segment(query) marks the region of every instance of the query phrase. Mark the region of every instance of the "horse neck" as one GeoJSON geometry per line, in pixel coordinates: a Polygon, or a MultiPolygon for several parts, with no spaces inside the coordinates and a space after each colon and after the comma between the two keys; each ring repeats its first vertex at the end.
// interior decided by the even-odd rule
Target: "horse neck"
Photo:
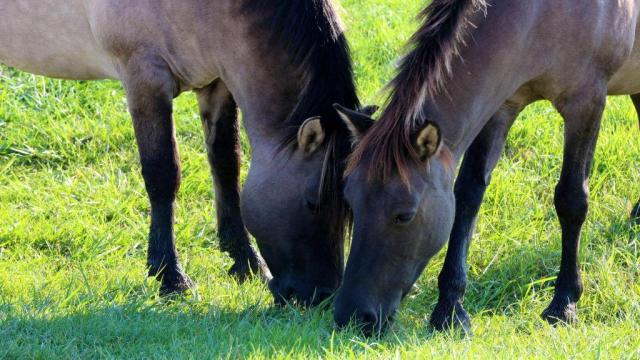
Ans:
{"type": "Polygon", "coordinates": [[[341,103],[346,106],[355,107],[357,100],[349,66],[350,64],[342,35],[337,34],[338,28],[325,29],[337,21],[327,6],[327,0],[273,3],[261,0],[243,0],[215,2],[221,8],[215,22],[211,22],[203,29],[193,29],[200,34],[203,62],[213,63],[217,74],[227,86],[242,112],[244,126],[247,131],[252,148],[260,150],[281,146],[284,139],[292,136],[306,118],[315,116],[334,117],[328,121],[341,123],[332,107],[333,103],[341,103]],[[305,87],[309,81],[307,88],[314,90],[305,94],[305,87]],[[322,2],[322,9],[314,8],[322,2]],[[297,10],[311,12],[302,14],[297,10]],[[213,37],[206,34],[218,34],[213,37]]]}
{"type": "Polygon", "coordinates": [[[531,20],[520,22],[510,10],[517,6],[507,6],[504,1],[490,6],[487,15],[478,12],[472,22],[477,27],[470,29],[465,46],[461,50],[460,57],[452,62],[451,74],[440,92],[436,96],[430,97],[424,102],[423,112],[428,120],[436,122],[441,128],[446,142],[454,156],[457,163],[476,137],[492,116],[529,80],[541,73],[541,63],[536,61],[536,56],[530,56],[532,45],[525,37],[529,26],[533,26],[531,20]]]}
{"type": "Polygon", "coordinates": [[[264,57],[253,57],[237,61],[227,66],[227,76],[223,79],[232,93],[243,115],[243,124],[249,137],[252,147],[261,146],[275,146],[283,130],[281,126],[296,103],[302,87],[301,79],[295,75],[296,71],[290,66],[281,65],[275,66],[269,65],[269,62],[280,62],[279,59],[268,59],[264,57]]]}
{"type": "MultiPolygon", "coordinates": [[[[233,94],[236,101],[243,114],[243,124],[246,130],[253,149],[264,150],[271,150],[280,147],[284,138],[293,131],[288,123],[289,117],[300,101],[303,95],[306,82],[304,71],[293,65],[286,52],[269,49],[271,51],[262,50],[258,47],[251,49],[243,49],[245,52],[231,56],[229,61],[224,65],[226,75],[223,79],[233,94]]],[[[343,99],[337,95],[333,98],[326,98],[319,104],[314,105],[314,109],[307,114],[301,114],[301,121],[306,117],[335,115],[332,107],[333,103],[344,103],[343,99]]],[[[310,87],[317,86],[324,88],[327,94],[341,94],[345,92],[337,83],[333,89],[325,84],[311,82],[310,87]]],[[[348,97],[356,98],[355,93],[348,97]]],[[[354,106],[357,104],[347,104],[347,106],[354,106]]],[[[335,121],[340,121],[336,116],[335,121]]]]}

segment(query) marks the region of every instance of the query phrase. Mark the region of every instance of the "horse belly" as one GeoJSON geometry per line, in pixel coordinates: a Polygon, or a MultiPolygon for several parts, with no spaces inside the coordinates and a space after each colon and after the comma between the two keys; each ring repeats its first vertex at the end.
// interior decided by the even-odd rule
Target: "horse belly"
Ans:
{"type": "Polygon", "coordinates": [[[640,93],[640,23],[636,27],[636,28],[634,45],[630,55],[622,65],[611,78],[608,84],[608,91],[609,95],[621,95],[636,94],[640,93]]]}
{"type": "Polygon", "coordinates": [[[0,5],[0,62],[28,72],[51,77],[82,80],[87,79],[117,78],[117,73],[112,60],[98,45],[94,38],[86,12],[87,1],[81,0],[1,0],[0,5]]]}
{"type": "Polygon", "coordinates": [[[609,95],[621,95],[636,94],[640,93],[640,47],[636,43],[631,55],[624,63],[617,72],[613,75],[608,84],[608,91],[609,95]]]}
{"type": "Polygon", "coordinates": [[[619,95],[640,94],[640,53],[639,55],[628,60],[614,75],[608,83],[608,95],[619,95]]]}

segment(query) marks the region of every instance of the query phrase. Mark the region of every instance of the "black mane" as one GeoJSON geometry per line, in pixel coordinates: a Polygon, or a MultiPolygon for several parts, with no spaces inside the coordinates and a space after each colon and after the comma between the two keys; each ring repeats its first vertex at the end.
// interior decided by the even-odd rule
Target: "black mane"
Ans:
{"type": "Polygon", "coordinates": [[[252,14],[256,18],[259,29],[267,33],[270,44],[285,51],[293,67],[301,74],[303,82],[298,102],[282,125],[285,130],[282,145],[283,149],[295,149],[298,129],[307,118],[320,116],[327,135],[327,148],[323,166],[320,194],[321,204],[321,212],[331,217],[328,221],[335,230],[342,232],[348,217],[348,211],[342,196],[342,178],[347,158],[351,150],[348,130],[333,108],[335,102],[353,109],[360,107],[356,91],[348,43],[342,31],[340,20],[330,0],[244,0],[244,11],[252,14]]]}
{"type": "Polygon", "coordinates": [[[324,126],[331,130],[344,126],[331,105],[338,103],[354,109],[359,105],[354,81],[349,47],[342,30],[339,18],[330,0],[245,0],[245,10],[253,14],[258,20],[258,25],[262,31],[269,33],[269,41],[275,46],[286,51],[292,64],[303,75],[303,86],[297,104],[283,125],[291,129],[288,138],[295,137],[299,126],[308,118],[314,116],[322,116],[324,126]]]}
{"type": "Polygon", "coordinates": [[[465,37],[471,26],[469,19],[476,11],[486,10],[488,0],[434,0],[420,13],[423,23],[411,39],[412,50],[403,58],[396,76],[389,84],[391,90],[387,106],[379,119],[354,150],[348,165],[347,173],[351,172],[363,158],[365,153],[371,154],[369,173],[370,178],[377,177],[384,180],[390,176],[393,171],[397,171],[405,183],[408,184],[408,162],[418,162],[419,156],[414,150],[412,137],[415,130],[423,120],[422,106],[425,99],[437,95],[451,74],[451,63],[460,53],[460,48],[465,46],[465,37]]]}

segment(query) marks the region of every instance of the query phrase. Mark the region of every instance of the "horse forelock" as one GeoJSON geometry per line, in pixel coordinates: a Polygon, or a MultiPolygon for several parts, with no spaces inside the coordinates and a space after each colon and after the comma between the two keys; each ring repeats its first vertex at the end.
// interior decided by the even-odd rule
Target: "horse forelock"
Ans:
{"type": "Polygon", "coordinates": [[[426,120],[423,111],[426,100],[437,95],[443,90],[444,84],[451,74],[452,62],[460,53],[460,49],[465,43],[465,37],[471,24],[469,19],[477,11],[486,11],[487,4],[486,0],[434,0],[419,15],[423,22],[420,28],[412,37],[410,43],[413,48],[401,61],[398,73],[387,86],[389,93],[387,107],[377,122],[363,138],[351,154],[346,170],[348,176],[361,162],[366,155],[369,162],[368,173],[369,179],[376,178],[385,181],[395,170],[407,187],[409,183],[408,165],[420,161],[413,142],[413,136],[418,127],[426,120]]]}

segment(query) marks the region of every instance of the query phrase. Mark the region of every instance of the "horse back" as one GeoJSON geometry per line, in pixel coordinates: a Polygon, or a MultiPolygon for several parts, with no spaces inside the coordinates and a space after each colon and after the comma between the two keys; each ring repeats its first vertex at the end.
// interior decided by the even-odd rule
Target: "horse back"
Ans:
{"type": "Polygon", "coordinates": [[[232,52],[231,43],[243,44],[239,34],[240,21],[233,21],[231,13],[235,5],[233,1],[186,0],[182,1],[160,0],[0,0],[0,62],[29,72],[56,78],[81,79],[120,78],[119,68],[132,54],[146,51],[165,61],[178,79],[190,88],[207,85],[217,77],[220,48],[228,49],[225,53],[232,52]]]}
{"type": "Polygon", "coordinates": [[[117,74],[110,56],[102,50],[93,35],[92,26],[88,13],[95,2],[80,0],[8,0],[0,2],[0,62],[33,73],[57,78],[80,79],[115,78],[117,74]]]}
{"type": "Polygon", "coordinates": [[[522,34],[520,44],[526,44],[521,56],[533,59],[522,63],[524,72],[531,73],[531,80],[536,93],[545,98],[552,99],[585,86],[591,86],[596,79],[593,74],[600,74],[599,79],[608,79],[608,91],[611,95],[640,93],[640,46],[638,42],[640,31],[638,20],[640,12],[640,0],[622,0],[614,1],[592,0],[549,0],[536,2],[524,2],[519,5],[502,5],[503,17],[513,8],[513,15],[521,17],[521,22],[531,24],[522,34]]]}

